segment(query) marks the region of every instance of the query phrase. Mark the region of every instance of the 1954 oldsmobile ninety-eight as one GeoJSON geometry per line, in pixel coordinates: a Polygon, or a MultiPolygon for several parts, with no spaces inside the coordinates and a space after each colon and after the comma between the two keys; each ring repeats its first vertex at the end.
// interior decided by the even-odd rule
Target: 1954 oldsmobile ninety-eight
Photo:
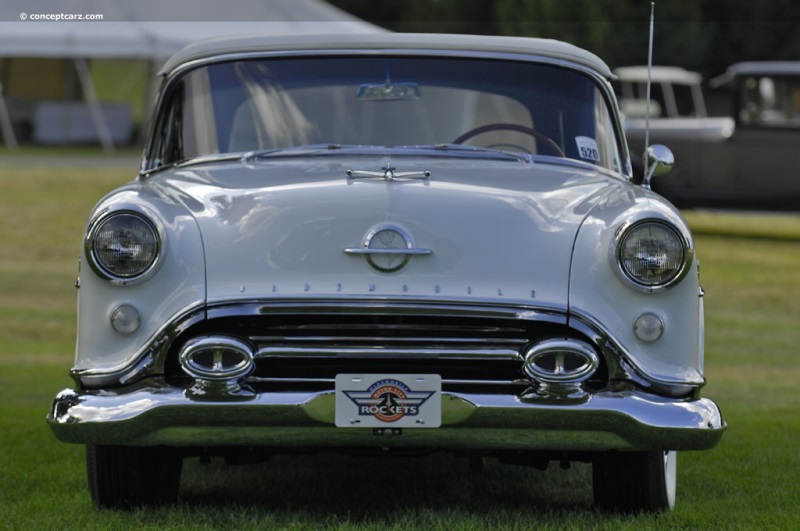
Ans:
{"type": "MultiPolygon", "coordinates": [[[[81,258],[75,387],[58,393],[47,420],[61,441],[85,444],[90,492],[98,507],[125,507],[176,500],[183,457],[330,450],[396,453],[429,451],[546,465],[550,460],[591,462],[596,506],[620,510],[664,510],[674,506],[677,451],[713,448],[726,428],[716,404],[698,395],[703,384],[703,298],[693,240],[688,225],[668,202],[631,180],[630,161],[607,66],[593,54],[561,42],[538,39],[390,33],[346,36],[242,37],[203,42],[183,50],[166,63],[152,130],[138,178],[103,198],[89,216],[81,258]]],[[[671,163],[669,151],[654,145],[650,165],[657,175],[671,163]]]]}

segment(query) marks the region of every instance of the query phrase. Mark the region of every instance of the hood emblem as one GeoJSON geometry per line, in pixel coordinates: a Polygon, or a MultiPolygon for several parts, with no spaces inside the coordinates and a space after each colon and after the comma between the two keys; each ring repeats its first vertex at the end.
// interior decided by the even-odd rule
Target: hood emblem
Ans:
{"type": "Polygon", "coordinates": [[[343,249],[346,254],[364,255],[369,265],[378,271],[387,273],[399,271],[407,264],[413,255],[428,255],[432,253],[430,249],[414,247],[413,241],[405,230],[393,224],[385,223],[372,228],[365,237],[361,247],[354,247],[343,249]]]}
{"type": "Polygon", "coordinates": [[[395,168],[388,161],[381,169],[383,171],[350,170],[349,168],[346,172],[348,184],[357,179],[381,178],[386,181],[390,181],[407,179],[428,181],[431,176],[431,172],[427,170],[423,171],[401,172],[397,172],[395,168]]]}

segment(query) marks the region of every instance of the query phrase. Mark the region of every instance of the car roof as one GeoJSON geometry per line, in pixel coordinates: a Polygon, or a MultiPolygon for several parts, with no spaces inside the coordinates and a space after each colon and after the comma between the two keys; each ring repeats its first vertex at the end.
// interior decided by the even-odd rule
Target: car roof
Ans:
{"type": "Polygon", "coordinates": [[[702,79],[700,74],[680,67],[670,66],[653,66],[650,77],[647,66],[627,66],[614,69],[614,74],[618,77],[621,82],[646,83],[649,77],[655,83],[670,83],[686,85],[695,85],[701,83],[702,79]]]}
{"type": "Polygon", "coordinates": [[[710,81],[710,85],[714,88],[720,87],[732,82],[737,77],[754,75],[757,76],[800,76],[800,61],[751,61],[747,62],[736,63],[728,67],[726,72],[714,78],[710,81]]]}
{"type": "Polygon", "coordinates": [[[431,51],[474,53],[487,52],[501,54],[516,54],[535,55],[558,61],[570,62],[589,68],[610,79],[614,77],[609,68],[601,59],[592,53],[570,44],[556,40],[535,38],[446,34],[419,34],[384,32],[375,33],[271,35],[250,35],[207,39],[191,44],[168,59],[159,73],[165,76],[183,64],[231,54],[245,53],[300,51],[356,51],[375,50],[400,52],[431,51]]]}

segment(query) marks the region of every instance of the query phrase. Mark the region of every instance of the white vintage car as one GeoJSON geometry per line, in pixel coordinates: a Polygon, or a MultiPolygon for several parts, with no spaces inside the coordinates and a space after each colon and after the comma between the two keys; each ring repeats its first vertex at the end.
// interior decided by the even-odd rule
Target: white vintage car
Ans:
{"type": "MultiPolygon", "coordinates": [[[[182,458],[340,449],[358,453],[446,452],[544,466],[551,461],[592,463],[595,504],[613,510],[665,510],[675,505],[676,451],[710,449],[721,439],[726,426],[715,403],[698,395],[703,385],[703,297],[692,235],[681,215],[658,195],[631,182],[630,160],[607,65],[591,53],[562,42],[524,38],[390,34],[231,38],[194,44],[166,62],[152,130],[138,177],[99,201],[85,230],[79,282],[79,324],[73,388],[58,393],[47,420],[60,441],[86,444],[89,488],[99,507],[122,507],[171,501],[178,497],[182,458]]],[[[651,163],[657,174],[669,165],[669,150],[655,147],[651,163]]]]}

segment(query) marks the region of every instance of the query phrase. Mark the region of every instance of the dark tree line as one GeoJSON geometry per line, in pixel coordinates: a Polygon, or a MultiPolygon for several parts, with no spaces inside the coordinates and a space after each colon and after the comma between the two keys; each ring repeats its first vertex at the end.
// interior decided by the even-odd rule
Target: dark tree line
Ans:
{"type": "MultiPolygon", "coordinates": [[[[359,17],[394,31],[518,35],[553,38],[567,41],[590,50],[600,56],[612,67],[646,63],[650,0],[328,0],[333,4],[359,17]]],[[[800,3],[796,0],[656,0],[656,10],[654,63],[675,65],[699,71],[707,78],[720,74],[732,63],[748,60],[800,60],[800,3]]]]}

